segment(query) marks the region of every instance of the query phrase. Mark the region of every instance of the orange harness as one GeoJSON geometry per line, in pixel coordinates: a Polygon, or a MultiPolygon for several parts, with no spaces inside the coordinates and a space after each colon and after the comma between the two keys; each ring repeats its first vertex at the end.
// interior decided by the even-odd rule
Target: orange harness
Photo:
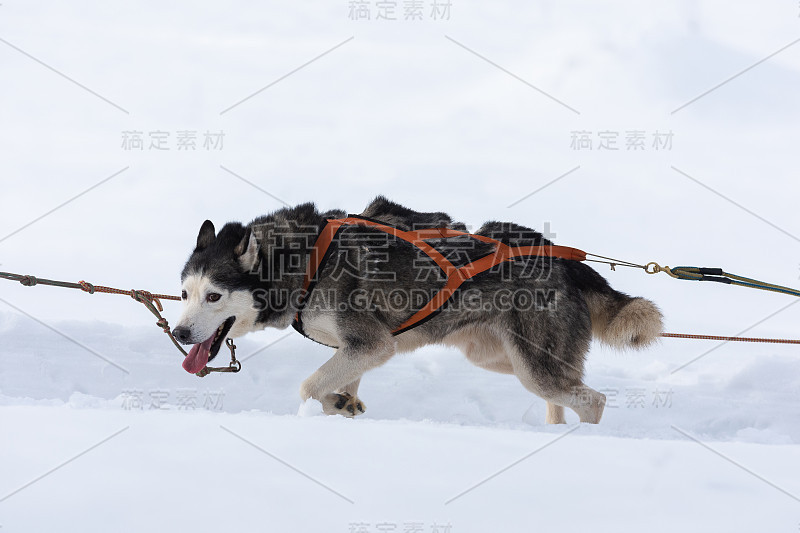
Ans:
{"type": "Polygon", "coordinates": [[[510,261],[520,257],[543,256],[578,261],[586,261],[586,253],[579,249],[555,245],[512,247],[489,237],[446,228],[438,228],[409,231],[404,231],[384,223],[355,215],[350,215],[343,219],[330,219],[317,238],[311,252],[304,280],[303,294],[298,311],[293,322],[293,327],[306,337],[302,327],[301,314],[315,283],[315,278],[329,252],[330,247],[343,225],[358,225],[371,227],[400,239],[407,241],[429,256],[443,271],[447,279],[446,283],[428,303],[392,332],[396,335],[417,326],[435,314],[452,296],[462,283],[479,274],[503,262],[510,261]],[[492,254],[480,258],[460,267],[455,266],[437,250],[425,241],[429,239],[440,239],[467,236],[495,246],[495,250],[492,254]]]}

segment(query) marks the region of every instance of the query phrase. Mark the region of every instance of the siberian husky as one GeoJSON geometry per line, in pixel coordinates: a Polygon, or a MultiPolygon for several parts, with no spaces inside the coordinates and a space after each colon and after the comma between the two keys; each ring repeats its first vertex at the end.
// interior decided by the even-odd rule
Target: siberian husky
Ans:
{"type": "Polygon", "coordinates": [[[301,385],[300,398],[320,400],[325,413],[353,417],[366,411],[356,393],[363,373],[388,361],[395,354],[430,344],[457,346],[472,363],[487,370],[515,375],[526,389],[547,401],[546,422],[565,423],[564,407],[574,410],[582,422],[599,423],[606,397],[583,383],[584,362],[592,337],[618,349],[646,347],[656,341],[662,330],[662,315],[653,302],[613,290],[601,275],[581,261],[544,255],[500,260],[489,269],[464,281],[454,291],[439,292],[451,283],[454,271],[497,253],[501,247],[555,246],[536,231],[512,223],[488,222],[472,235],[444,213],[419,213],[378,196],[356,219],[367,222],[342,224],[323,251],[318,240],[334,221],[346,219],[344,211],[319,212],[312,203],[281,209],[247,224],[229,223],[216,232],[212,221],[203,222],[194,248],[181,274],[184,309],[173,334],[181,343],[193,345],[183,364],[187,372],[198,373],[216,356],[224,340],[269,327],[286,328],[291,325],[308,338],[335,348],[334,355],[301,385]],[[440,233],[419,234],[424,242],[410,242],[398,236],[434,228],[440,233]],[[410,318],[432,306],[437,309],[408,326],[410,318]],[[453,266],[449,276],[442,264],[453,266]]]}

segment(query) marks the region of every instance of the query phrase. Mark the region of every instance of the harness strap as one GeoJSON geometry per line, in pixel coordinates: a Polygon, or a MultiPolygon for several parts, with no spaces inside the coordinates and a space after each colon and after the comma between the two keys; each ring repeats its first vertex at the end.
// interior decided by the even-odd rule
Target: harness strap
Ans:
{"type": "Polygon", "coordinates": [[[583,261],[586,257],[584,252],[574,248],[559,246],[542,246],[512,247],[490,238],[488,242],[494,242],[496,247],[495,252],[454,270],[452,274],[448,276],[447,282],[428,303],[392,332],[395,335],[411,329],[439,310],[453,295],[458,288],[466,281],[490,269],[503,262],[509,261],[519,257],[529,257],[533,256],[552,257],[570,260],[583,261]]]}
{"type": "Polygon", "coordinates": [[[293,325],[301,334],[305,335],[302,327],[301,314],[309,295],[316,276],[339,230],[346,225],[358,225],[371,227],[400,239],[408,242],[426,254],[441,268],[447,279],[445,284],[430,301],[391,333],[396,335],[420,325],[442,308],[464,282],[479,274],[488,270],[501,263],[521,257],[550,257],[578,261],[586,261],[586,253],[579,249],[555,245],[512,247],[492,238],[447,228],[439,228],[405,231],[385,223],[354,215],[350,215],[343,219],[329,219],[326,225],[320,233],[311,251],[304,281],[303,294],[293,325]],[[467,236],[495,246],[494,252],[460,267],[455,266],[437,250],[425,241],[429,239],[440,239],[467,236]]]}
{"type": "Polygon", "coordinates": [[[342,225],[344,219],[333,219],[327,221],[326,225],[318,236],[312,249],[310,255],[308,267],[304,279],[304,291],[307,292],[335,236],[342,225]]]}

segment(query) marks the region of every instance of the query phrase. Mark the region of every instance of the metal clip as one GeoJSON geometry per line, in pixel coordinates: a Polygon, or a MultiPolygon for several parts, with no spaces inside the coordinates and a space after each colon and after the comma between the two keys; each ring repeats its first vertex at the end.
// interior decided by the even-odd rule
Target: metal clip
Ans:
{"type": "Polygon", "coordinates": [[[226,339],[226,344],[230,350],[231,354],[231,361],[227,367],[205,367],[195,374],[202,378],[212,372],[225,372],[236,373],[241,370],[241,362],[236,359],[235,354],[236,347],[232,338],[226,339]]]}

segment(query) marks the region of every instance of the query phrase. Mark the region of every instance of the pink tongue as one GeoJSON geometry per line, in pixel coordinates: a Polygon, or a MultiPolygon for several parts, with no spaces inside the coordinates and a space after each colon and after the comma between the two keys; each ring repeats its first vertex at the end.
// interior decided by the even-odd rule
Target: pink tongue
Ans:
{"type": "Polygon", "coordinates": [[[190,373],[196,373],[203,369],[207,365],[210,354],[210,348],[213,342],[215,335],[212,335],[210,338],[202,343],[193,345],[186,357],[182,365],[185,370],[190,373]]]}

